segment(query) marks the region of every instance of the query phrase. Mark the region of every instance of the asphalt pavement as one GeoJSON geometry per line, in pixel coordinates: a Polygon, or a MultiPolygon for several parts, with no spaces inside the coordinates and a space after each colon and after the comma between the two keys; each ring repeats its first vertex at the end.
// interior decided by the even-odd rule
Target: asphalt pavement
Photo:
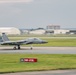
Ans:
{"type": "MultiPolygon", "coordinates": [[[[30,50],[30,47],[22,47],[21,50],[13,50],[13,48],[11,47],[0,47],[0,54],[8,54],[15,53],[13,54],[17,53],[21,53],[22,55],[22,53],[29,54],[76,54],[76,47],[34,47],[33,50],[30,50]]],[[[1,74],[0,75],[76,75],[76,70],[57,70],[55,71],[47,71],[33,72],[27,72],[15,73],[1,74]]]]}
{"type": "Polygon", "coordinates": [[[0,47],[0,53],[10,53],[8,54],[13,53],[20,53],[33,54],[76,54],[76,47],[33,47],[33,50],[30,49],[30,47],[22,47],[21,50],[13,50],[13,47],[0,47]]]}
{"type": "Polygon", "coordinates": [[[76,75],[76,70],[57,70],[55,71],[46,71],[34,72],[28,72],[16,73],[12,73],[4,74],[0,74],[1,75],[76,75]]]}

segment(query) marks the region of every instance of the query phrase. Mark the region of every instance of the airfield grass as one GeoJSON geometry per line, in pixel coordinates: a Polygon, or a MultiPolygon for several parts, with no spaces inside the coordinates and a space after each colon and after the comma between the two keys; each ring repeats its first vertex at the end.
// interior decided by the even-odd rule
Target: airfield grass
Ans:
{"type": "Polygon", "coordinates": [[[50,35],[46,34],[39,35],[37,34],[23,34],[19,35],[7,35],[10,37],[76,37],[76,34],[70,35],[72,34],[48,34],[50,35]]]}
{"type": "Polygon", "coordinates": [[[43,71],[48,70],[46,71],[51,70],[57,70],[72,69],[76,69],[76,55],[66,54],[68,55],[64,54],[0,54],[0,74],[3,73],[11,73],[20,72],[35,71],[43,71]],[[34,63],[29,62],[29,63],[24,62],[20,62],[21,57],[22,58],[37,58],[38,60],[38,62],[34,63]]]}
{"type": "MultiPolygon", "coordinates": [[[[69,54],[65,55],[67,54],[0,54],[0,73],[8,73],[21,72],[34,71],[38,71],[53,70],[57,70],[72,69],[76,69],[76,53],[75,55],[69,54]],[[38,62],[36,63],[26,63],[20,62],[20,58],[37,58],[38,60],[38,62]]],[[[63,37],[59,38],[57,37],[55,38],[51,37],[53,38],[49,37],[37,37],[47,41],[49,43],[43,44],[35,44],[32,46],[43,47],[41,46],[46,47],[76,47],[76,38],[72,38],[68,37],[67,39],[67,37],[61,38],[63,37]]],[[[9,37],[10,40],[16,40],[14,41],[19,40],[30,38],[29,37],[19,36],[18,37],[14,36],[13,37],[9,37]]],[[[29,45],[22,45],[25,46],[31,46],[29,45]]]]}
{"type": "MultiPolygon", "coordinates": [[[[49,43],[43,44],[35,44],[32,46],[42,47],[40,46],[45,47],[43,46],[48,47],[76,47],[76,38],[72,38],[68,37],[69,38],[65,37],[59,37],[61,38],[57,37],[55,38],[47,37],[41,37],[39,38],[45,40],[49,43]]],[[[30,38],[28,37],[10,37],[9,36],[10,40],[16,40],[14,41],[19,40],[30,38]]],[[[31,46],[29,45],[22,45],[25,46],[31,46]]]]}

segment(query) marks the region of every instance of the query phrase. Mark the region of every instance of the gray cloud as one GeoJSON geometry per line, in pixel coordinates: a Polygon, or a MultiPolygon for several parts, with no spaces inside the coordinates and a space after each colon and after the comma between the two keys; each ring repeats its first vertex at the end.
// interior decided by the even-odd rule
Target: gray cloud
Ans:
{"type": "Polygon", "coordinates": [[[0,1],[0,26],[11,26],[21,28],[31,28],[42,27],[46,27],[46,25],[51,24],[58,24],[63,28],[76,28],[76,9],[75,11],[76,7],[76,0],[1,0],[0,1]],[[3,3],[1,3],[1,1],[3,1],[3,3]]]}
{"type": "Polygon", "coordinates": [[[35,1],[33,0],[0,0],[0,3],[14,3],[23,2],[27,3],[35,1]]]}

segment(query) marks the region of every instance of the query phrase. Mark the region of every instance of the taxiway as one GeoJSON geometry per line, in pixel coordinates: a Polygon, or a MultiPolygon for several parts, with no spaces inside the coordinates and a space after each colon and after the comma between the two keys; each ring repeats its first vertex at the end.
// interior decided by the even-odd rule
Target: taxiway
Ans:
{"type": "Polygon", "coordinates": [[[0,74],[1,75],[76,75],[76,70],[58,70],[54,71],[47,71],[35,72],[28,72],[16,73],[3,74],[0,74]]]}
{"type": "Polygon", "coordinates": [[[0,53],[10,53],[8,54],[13,53],[20,53],[33,54],[76,54],[76,47],[33,47],[33,50],[30,49],[30,47],[22,47],[21,50],[13,50],[12,47],[0,47],[0,53]]]}

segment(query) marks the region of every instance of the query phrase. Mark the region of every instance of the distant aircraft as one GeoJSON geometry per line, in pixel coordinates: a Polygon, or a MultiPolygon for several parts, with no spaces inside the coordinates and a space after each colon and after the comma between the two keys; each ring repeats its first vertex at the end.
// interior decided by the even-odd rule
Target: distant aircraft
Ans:
{"type": "MultiPolygon", "coordinates": [[[[2,38],[0,38],[0,44],[3,45],[14,45],[14,48],[12,49],[21,49],[20,46],[20,45],[24,44],[28,45],[29,44],[42,44],[47,43],[47,42],[38,38],[29,38],[25,40],[14,41],[10,41],[4,32],[3,34],[2,32],[2,38]]],[[[32,47],[31,48],[32,50],[32,47]]]]}

